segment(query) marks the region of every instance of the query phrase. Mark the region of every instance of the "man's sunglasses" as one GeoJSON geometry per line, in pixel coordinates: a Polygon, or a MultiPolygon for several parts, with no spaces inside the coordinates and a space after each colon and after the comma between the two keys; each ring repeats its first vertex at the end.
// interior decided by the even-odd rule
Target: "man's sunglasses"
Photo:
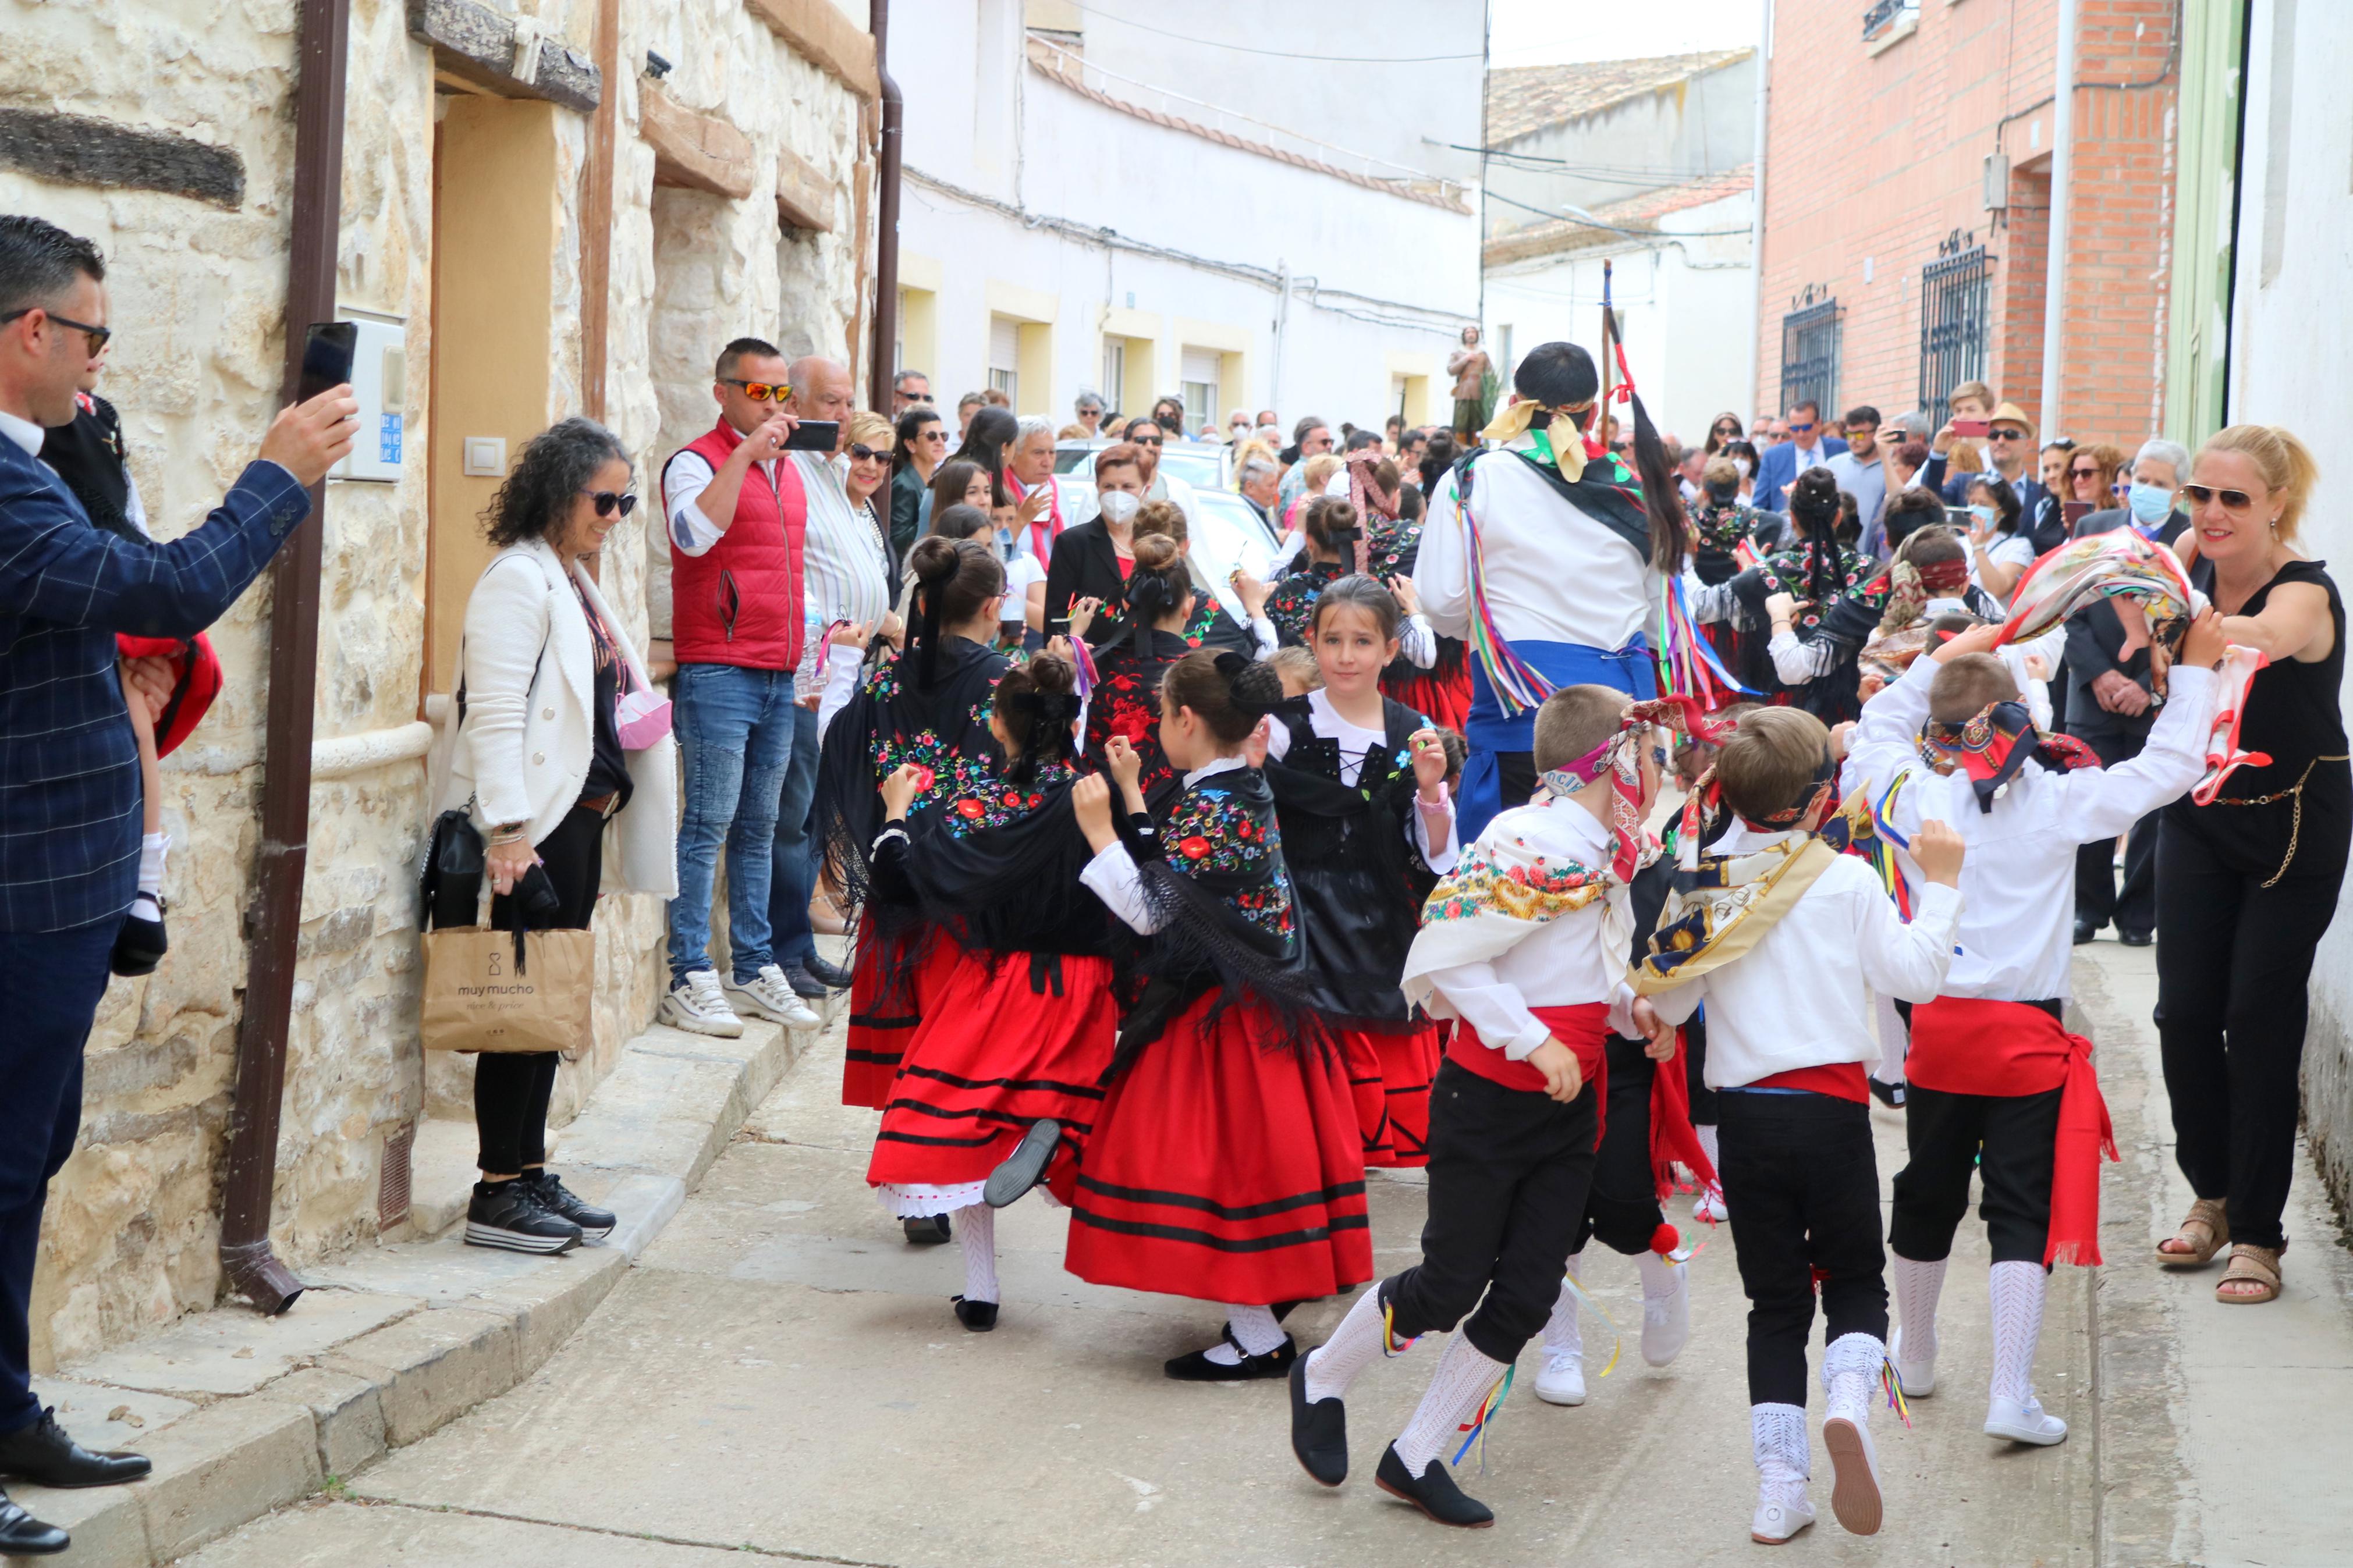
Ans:
{"type": "Polygon", "coordinates": [[[1800,422],[1793,421],[1788,423],[1787,428],[1793,435],[1811,434],[1817,427],[1817,423],[1810,421],[1800,422]]]}
{"type": "Polygon", "coordinates": [[[2021,441],[2029,439],[2027,433],[2021,430],[2003,428],[1995,428],[1989,433],[1989,439],[1994,441],[2021,441]]]}
{"type": "Polygon", "coordinates": [[[792,395],[789,384],[752,382],[729,378],[721,378],[722,384],[733,385],[741,389],[749,399],[756,403],[765,403],[773,400],[781,402],[792,395]]]}
{"type": "Polygon", "coordinates": [[[86,335],[90,353],[93,356],[103,351],[112,334],[112,329],[80,322],[38,307],[26,307],[0,315],[1,325],[40,310],[53,321],[59,325],[81,331],[86,335]]]}
{"type": "Polygon", "coordinates": [[[1165,444],[1165,438],[1157,436],[1148,437],[1132,437],[1133,444],[1160,447],[1165,444]]]}
{"type": "Polygon", "coordinates": [[[638,497],[634,492],[590,491],[578,492],[592,499],[596,515],[600,517],[613,516],[617,511],[620,517],[627,518],[636,506],[638,497]]]}
{"type": "Polygon", "coordinates": [[[2239,513],[2250,510],[2254,503],[2253,498],[2244,491],[2234,489],[2221,489],[2194,483],[2179,486],[2179,493],[2187,497],[2196,505],[2203,506],[2218,499],[2226,511],[2239,513]]]}

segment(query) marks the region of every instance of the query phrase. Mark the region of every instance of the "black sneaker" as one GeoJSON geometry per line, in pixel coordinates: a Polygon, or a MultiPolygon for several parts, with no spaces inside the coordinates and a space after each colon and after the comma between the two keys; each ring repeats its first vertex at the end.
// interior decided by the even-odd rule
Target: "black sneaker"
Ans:
{"type": "Polygon", "coordinates": [[[1462,1528],[1487,1528],[1495,1521],[1492,1509],[1460,1491],[1443,1460],[1433,1458],[1420,1478],[1413,1478],[1391,1444],[1386,1448],[1377,1469],[1376,1484],[1381,1490],[1412,1504],[1435,1522],[1462,1528]]]}
{"type": "Polygon", "coordinates": [[[944,1214],[928,1216],[912,1216],[902,1219],[902,1231],[907,1241],[912,1245],[929,1246],[944,1244],[953,1238],[949,1215],[944,1214]]]}
{"type": "Polygon", "coordinates": [[[811,980],[835,992],[849,990],[853,983],[850,971],[828,962],[814,952],[799,959],[796,964],[787,965],[788,972],[796,968],[811,980]]]}
{"type": "MultiPolygon", "coordinates": [[[[1287,1334],[1281,1345],[1258,1356],[1243,1353],[1238,1363],[1211,1360],[1205,1349],[1164,1363],[1165,1374],[1172,1380],[1199,1382],[1232,1382],[1285,1377],[1299,1355],[1295,1341],[1287,1334]]],[[[1229,1327],[1222,1331],[1221,1340],[1239,1352],[1241,1349],[1229,1327]]]]}
{"type": "Polygon", "coordinates": [[[1902,1110],[1905,1103],[1905,1085],[1900,1082],[1891,1083],[1881,1079],[1874,1076],[1867,1076],[1867,1083],[1872,1096],[1881,1103],[1893,1110],[1902,1110]]]}
{"type": "Polygon", "coordinates": [[[1012,1152],[992,1171],[983,1185],[983,1199],[991,1208],[1003,1208],[1018,1200],[1041,1180],[1060,1138],[1060,1125],[1050,1118],[1033,1123],[1012,1152]]]}
{"type": "Polygon", "coordinates": [[[617,1222],[615,1214],[591,1205],[567,1189],[554,1173],[543,1167],[534,1172],[526,1172],[521,1179],[532,1187],[533,1197],[543,1210],[575,1226],[586,1239],[601,1241],[610,1234],[617,1222]]]}
{"type": "Polygon", "coordinates": [[[952,1298],[955,1313],[961,1323],[971,1332],[986,1332],[993,1331],[998,1320],[999,1304],[996,1302],[976,1301],[961,1295],[952,1298]]]}
{"type": "Polygon", "coordinates": [[[540,1254],[558,1254],[577,1247],[582,1239],[581,1227],[541,1206],[533,1184],[520,1178],[497,1184],[477,1183],[469,1208],[464,1242],[470,1245],[540,1254]]]}
{"type": "Polygon", "coordinates": [[[127,978],[152,974],[168,950],[165,927],[162,918],[163,900],[156,899],[160,917],[153,921],[125,913],[111,954],[110,967],[112,973],[127,978]]]}
{"type": "Polygon", "coordinates": [[[12,1558],[54,1555],[64,1552],[71,1543],[68,1531],[36,1519],[0,1490],[0,1557],[12,1558]]]}
{"type": "Polygon", "coordinates": [[[1308,1357],[1300,1356],[1292,1364],[1288,1375],[1292,1420],[1292,1446],[1296,1458],[1311,1478],[1325,1487],[1337,1487],[1346,1479],[1348,1465],[1345,1405],[1335,1396],[1310,1402],[1304,1390],[1308,1357]]]}

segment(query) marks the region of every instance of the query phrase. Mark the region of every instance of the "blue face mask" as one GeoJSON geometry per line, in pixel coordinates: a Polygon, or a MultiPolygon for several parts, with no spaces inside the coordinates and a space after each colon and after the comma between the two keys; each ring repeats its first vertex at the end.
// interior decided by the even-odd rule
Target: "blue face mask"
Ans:
{"type": "Polygon", "coordinates": [[[2131,484],[2128,492],[2128,507],[2136,521],[2145,525],[2154,525],[2163,522],[2172,510],[2173,491],[2167,488],[2136,481],[2131,484]]]}
{"type": "Polygon", "coordinates": [[[1971,505],[1967,509],[1981,527],[1990,527],[1994,522],[1997,510],[1990,504],[1978,503],[1971,505]]]}

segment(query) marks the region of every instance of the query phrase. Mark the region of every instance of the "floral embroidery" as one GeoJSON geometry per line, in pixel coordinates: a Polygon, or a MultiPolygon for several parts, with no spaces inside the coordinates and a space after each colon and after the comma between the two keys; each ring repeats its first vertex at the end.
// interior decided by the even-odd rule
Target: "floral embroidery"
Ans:
{"type": "Polygon", "coordinates": [[[1347,569],[1336,563],[1317,563],[1287,575],[1270,594],[1265,605],[1265,615],[1276,626],[1280,640],[1286,646],[1305,646],[1314,606],[1324,587],[1345,574],[1347,569]]]}
{"type": "Polygon", "coordinates": [[[1422,916],[1424,925],[1473,918],[1491,911],[1514,920],[1545,921],[1583,908],[1606,896],[1611,882],[1608,872],[1568,860],[1553,867],[1541,856],[1527,863],[1500,861],[1493,849],[1472,848],[1456,871],[1443,878],[1424,906],[1422,916]]]}
{"type": "Polygon", "coordinates": [[[1130,650],[1117,647],[1098,656],[1099,679],[1090,702],[1084,744],[1087,758],[1100,770],[1107,741],[1114,734],[1125,738],[1137,752],[1141,764],[1138,788],[1149,797],[1174,780],[1176,772],[1158,745],[1159,711],[1158,685],[1167,663],[1155,659],[1141,664],[1130,650]]]}
{"type": "Polygon", "coordinates": [[[1755,508],[1736,501],[1721,505],[1711,500],[1698,504],[1688,511],[1698,544],[1729,552],[1735,552],[1743,542],[1751,540],[1760,516],[1755,508]]]}
{"type": "Polygon", "coordinates": [[[1077,777],[1077,770],[1067,763],[1047,770],[1026,788],[1010,785],[991,776],[975,779],[970,793],[962,794],[955,801],[947,825],[952,835],[961,838],[979,830],[1008,826],[1044,805],[1048,787],[1077,777]]]}
{"type": "Polygon", "coordinates": [[[1278,876],[1261,887],[1233,895],[1229,901],[1242,915],[1255,924],[1275,935],[1287,937],[1292,930],[1292,900],[1287,878],[1278,876]]]}
{"type": "Polygon", "coordinates": [[[1263,823],[1229,790],[1211,786],[1187,792],[1176,803],[1163,831],[1164,841],[1174,844],[1177,854],[1169,865],[1181,874],[1219,873],[1266,876],[1259,886],[1227,894],[1228,900],[1244,918],[1271,933],[1288,936],[1293,925],[1293,900],[1289,879],[1279,863],[1280,835],[1271,816],[1263,823]]]}
{"type": "MultiPolygon", "coordinates": [[[[1889,587],[1877,564],[1841,546],[1831,565],[1832,595],[1851,597],[1874,610],[1884,603],[1889,587]]],[[[1814,599],[1810,565],[1805,547],[1774,554],[1757,568],[1767,595],[1786,591],[1803,603],[1814,599]]],[[[1796,614],[1795,623],[1801,635],[1814,631],[1820,625],[1828,603],[1808,603],[1796,614]]]]}
{"type": "Polygon", "coordinates": [[[1372,574],[1385,582],[1402,574],[1409,575],[1416,562],[1423,527],[1422,521],[1400,522],[1375,533],[1369,542],[1367,563],[1372,574]]]}
{"type": "Polygon", "coordinates": [[[1196,592],[1193,616],[1187,624],[1181,635],[1189,647],[1199,647],[1214,626],[1219,609],[1216,600],[1208,592],[1196,592]]]}

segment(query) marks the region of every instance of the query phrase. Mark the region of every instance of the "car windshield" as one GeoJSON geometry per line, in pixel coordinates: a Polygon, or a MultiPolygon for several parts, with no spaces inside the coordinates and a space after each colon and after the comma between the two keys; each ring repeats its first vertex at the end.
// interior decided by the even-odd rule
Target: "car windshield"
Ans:
{"type": "Polygon", "coordinates": [[[1057,446],[1054,458],[1054,471],[1058,474],[1079,472],[1092,473],[1092,459],[1100,446],[1093,443],[1077,443],[1057,446]]]}
{"type": "Polygon", "coordinates": [[[1240,497],[1211,489],[1198,489],[1193,493],[1188,563],[1196,584],[1210,592],[1237,622],[1245,620],[1240,600],[1229,580],[1238,567],[1264,581],[1269,572],[1278,543],[1246,501],[1240,497]]]}
{"type": "Polygon", "coordinates": [[[1163,448],[1160,471],[1200,489],[1217,488],[1221,482],[1223,448],[1215,445],[1171,442],[1163,448]]]}

